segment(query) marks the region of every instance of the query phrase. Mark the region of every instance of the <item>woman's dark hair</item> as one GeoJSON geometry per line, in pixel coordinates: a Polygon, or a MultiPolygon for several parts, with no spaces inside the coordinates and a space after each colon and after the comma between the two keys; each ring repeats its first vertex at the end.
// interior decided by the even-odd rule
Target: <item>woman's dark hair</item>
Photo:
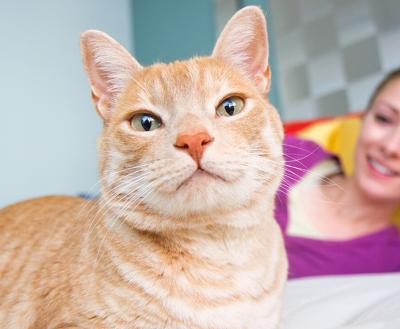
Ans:
{"type": "Polygon", "coordinates": [[[381,81],[375,89],[371,96],[368,102],[367,109],[369,109],[372,105],[378,95],[392,80],[400,78],[400,68],[396,69],[387,74],[381,81]]]}

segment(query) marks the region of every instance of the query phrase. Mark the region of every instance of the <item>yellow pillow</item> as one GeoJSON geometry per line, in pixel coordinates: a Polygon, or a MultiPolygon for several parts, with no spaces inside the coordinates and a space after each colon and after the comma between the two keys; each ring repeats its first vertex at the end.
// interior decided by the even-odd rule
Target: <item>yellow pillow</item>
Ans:
{"type": "MultiPolygon", "coordinates": [[[[357,116],[342,116],[344,117],[339,117],[326,121],[314,124],[300,131],[298,135],[303,138],[315,141],[317,143],[327,150],[337,154],[342,164],[345,175],[349,176],[353,174],[353,156],[356,142],[361,126],[361,118],[357,116]]],[[[394,222],[400,229],[400,206],[394,214],[394,222]]]]}

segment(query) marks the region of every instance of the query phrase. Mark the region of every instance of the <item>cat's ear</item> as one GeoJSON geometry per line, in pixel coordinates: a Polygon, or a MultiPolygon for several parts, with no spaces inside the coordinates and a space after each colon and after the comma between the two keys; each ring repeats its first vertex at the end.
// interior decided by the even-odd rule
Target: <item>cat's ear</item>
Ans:
{"type": "Polygon", "coordinates": [[[110,119],[112,111],[116,99],[128,82],[142,66],[129,54],[129,52],[116,41],[106,34],[102,32],[94,30],[88,30],[81,35],[81,52],[85,69],[87,73],[90,83],[93,101],[97,111],[104,120],[110,119]]]}
{"type": "Polygon", "coordinates": [[[259,91],[265,94],[268,93],[270,86],[270,71],[268,63],[268,56],[269,52],[268,45],[268,38],[265,18],[261,9],[255,6],[250,6],[242,9],[233,16],[226,25],[216,43],[212,56],[223,59],[239,69],[255,82],[259,91]]]}

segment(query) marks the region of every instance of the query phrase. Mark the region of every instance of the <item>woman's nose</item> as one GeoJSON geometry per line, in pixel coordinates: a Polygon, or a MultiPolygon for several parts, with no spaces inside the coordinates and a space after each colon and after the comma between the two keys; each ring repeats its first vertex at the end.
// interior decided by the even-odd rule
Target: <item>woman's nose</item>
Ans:
{"type": "Polygon", "coordinates": [[[400,126],[394,130],[390,136],[388,136],[387,140],[383,141],[383,147],[386,154],[391,157],[396,157],[400,159],[400,126]]]}

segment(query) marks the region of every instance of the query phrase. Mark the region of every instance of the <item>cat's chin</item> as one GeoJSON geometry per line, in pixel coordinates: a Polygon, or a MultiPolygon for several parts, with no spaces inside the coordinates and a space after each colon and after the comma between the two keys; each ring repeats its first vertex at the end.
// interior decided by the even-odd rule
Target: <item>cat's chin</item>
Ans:
{"type": "Polygon", "coordinates": [[[192,189],[197,190],[208,185],[212,183],[223,183],[221,182],[230,183],[226,179],[203,169],[202,168],[198,168],[188,177],[183,180],[176,188],[176,191],[188,190],[192,189]]]}
{"type": "Polygon", "coordinates": [[[261,188],[260,182],[250,177],[244,176],[239,179],[235,179],[231,180],[221,176],[205,170],[197,170],[174,186],[175,192],[169,191],[167,194],[161,193],[153,197],[148,205],[152,209],[165,215],[179,218],[194,217],[198,216],[205,218],[210,216],[213,217],[217,214],[223,214],[242,207],[250,200],[253,193],[261,188]]]}

